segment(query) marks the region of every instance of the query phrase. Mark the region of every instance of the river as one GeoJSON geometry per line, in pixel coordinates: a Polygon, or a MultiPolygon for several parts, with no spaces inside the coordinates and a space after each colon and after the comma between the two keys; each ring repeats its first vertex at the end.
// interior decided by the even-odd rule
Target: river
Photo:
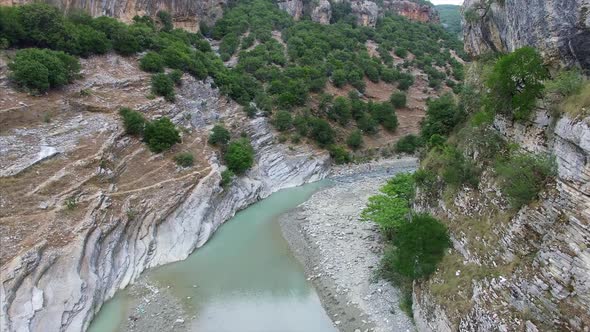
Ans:
{"type": "MultiPolygon", "coordinates": [[[[337,330],[326,313],[311,282],[307,280],[302,266],[293,255],[282,235],[277,217],[306,201],[313,193],[331,183],[326,180],[293,188],[282,190],[239,212],[222,226],[207,243],[183,261],[146,271],[143,278],[149,283],[164,286],[170,286],[169,291],[178,301],[189,319],[183,323],[183,330],[205,332],[277,332],[336,332],[337,330]]],[[[132,306],[138,299],[127,290],[122,290],[104,305],[89,327],[89,332],[105,332],[126,331],[127,321],[132,306]]]]}

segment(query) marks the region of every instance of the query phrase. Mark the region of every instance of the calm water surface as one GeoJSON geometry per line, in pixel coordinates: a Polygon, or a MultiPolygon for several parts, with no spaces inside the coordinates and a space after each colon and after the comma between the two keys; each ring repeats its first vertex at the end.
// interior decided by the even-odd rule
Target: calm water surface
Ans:
{"type": "MultiPolygon", "coordinates": [[[[172,294],[179,298],[190,316],[197,316],[194,320],[186,323],[194,332],[337,332],[325,312],[311,283],[307,281],[302,267],[290,251],[287,242],[283,239],[277,217],[307,200],[312,194],[330,183],[322,181],[280,191],[240,212],[219,229],[204,247],[199,249],[184,261],[163,266],[146,272],[147,278],[161,285],[171,285],[172,294]]],[[[129,295],[123,290],[105,304],[91,325],[90,332],[113,332],[122,330],[128,312],[129,295]]]]}

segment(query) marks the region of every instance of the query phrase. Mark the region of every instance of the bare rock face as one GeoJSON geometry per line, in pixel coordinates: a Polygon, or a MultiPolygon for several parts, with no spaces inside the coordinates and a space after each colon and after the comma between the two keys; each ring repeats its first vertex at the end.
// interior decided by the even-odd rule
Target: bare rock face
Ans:
{"type": "Polygon", "coordinates": [[[352,13],[356,16],[358,25],[369,26],[375,26],[380,13],[380,9],[376,3],[371,1],[351,1],[352,13]]]}
{"type": "Polygon", "coordinates": [[[415,2],[406,0],[384,0],[383,2],[382,9],[384,12],[391,11],[407,18],[411,20],[422,22],[435,23],[439,23],[440,19],[438,13],[432,6],[425,4],[419,4],[415,2]]]}
{"type": "Polygon", "coordinates": [[[329,24],[331,19],[332,14],[331,5],[329,1],[327,0],[320,0],[318,5],[314,8],[312,9],[311,16],[312,20],[321,24],[329,24]]]}
{"type": "Polygon", "coordinates": [[[303,0],[287,0],[283,1],[279,0],[277,4],[279,8],[285,11],[296,20],[298,20],[302,17],[304,8],[304,5],[303,0]]]}
{"type": "Polygon", "coordinates": [[[509,52],[524,46],[532,46],[538,49],[550,63],[555,65],[578,66],[590,71],[590,0],[517,0],[495,1],[490,5],[484,5],[482,0],[464,0],[464,31],[465,48],[467,52],[473,55],[480,55],[490,51],[509,52]]]}

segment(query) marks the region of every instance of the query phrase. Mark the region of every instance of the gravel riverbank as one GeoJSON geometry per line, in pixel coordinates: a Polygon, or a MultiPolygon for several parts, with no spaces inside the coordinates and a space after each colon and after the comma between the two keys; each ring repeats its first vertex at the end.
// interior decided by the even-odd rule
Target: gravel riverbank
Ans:
{"type": "Polygon", "coordinates": [[[379,332],[394,331],[414,331],[414,327],[410,318],[399,309],[400,293],[386,281],[376,277],[375,272],[379,265],[384,245],[377,227],[374,223],[359,221],[360,214],[370,196],[376,193],[388,178],[399,172],[412,170],[415,166],[415,159],[405,158],[359,165],[334,170],[331,176],[334,181],[334,185],[315,194],[305,203],[280,217],[283,233],[294,253],[304,266],[307,276],[314,284],[330,317],[342,332],[371,331],[379,332]]]}

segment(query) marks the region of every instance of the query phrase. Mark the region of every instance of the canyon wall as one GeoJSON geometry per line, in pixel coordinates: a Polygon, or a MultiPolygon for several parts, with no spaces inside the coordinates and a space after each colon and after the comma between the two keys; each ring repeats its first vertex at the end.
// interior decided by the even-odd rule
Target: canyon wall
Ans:
{"type": "Polygon", "coordinates": [[[527,45],[536,47],[544,56],[547,61],[557,66],[564,65],[569,66],[576,65],[590,71],[590,0],[507,0],[503,1],[465,0],[463,10],[464,36],[465,48],[467,52],[473,55],[480,55],[491,51],[508,52],[527,45]]]}

